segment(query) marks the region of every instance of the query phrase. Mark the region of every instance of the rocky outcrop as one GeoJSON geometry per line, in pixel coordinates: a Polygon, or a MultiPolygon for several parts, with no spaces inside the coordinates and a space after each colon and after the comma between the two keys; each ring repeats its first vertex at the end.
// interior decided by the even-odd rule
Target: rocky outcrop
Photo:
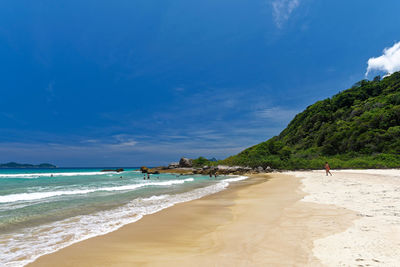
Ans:
{"type": "Polygon", "coordinates": [[[256,171],[260,173],[264,172],[264,171],[263,167],[260,166],[256,168],[255,167],[255,171],[256,171]]]}
{"type": "Polygon", "coordinates": [[[140,169],[141,172],[144,173],[148,173],[149,170],[150,169],[145,166],[142,166],[140,169]]]}
{"type": "Polygon", "coordinates": [[[219,174],[243,174],[252,170],[250,167],[236,166],[231,166],[219,165],[215,167],[214,167],[218,175],[219,174]]]}
{"type": "Polygon", "coordinates": [[[168,169],[172,169],[179,168],[179,163],[177,162],[173,162],[168,165],[168,169]]]}
{"type": "Polygon", "coordinates": [[[173,162],[168,165],[168,167],[157,167],[150,170],[145,167],[140,168],[142,172],[154,173],[155,170],[161,173],[175,173],[183,175],[183,174],[187,174],[218,175],[242,175],[248,173],[267,173],[275,171],[268,166],[264,168],[260,166],[253,168],[246,166],[230,166],[224,165],[212,166],[206,165],[202,167],[193,167],[192,160],[188,158],[182,157],[179,162],[173,162]]]}
{"type": "Polygon", "coordinates": [[[191,168],[193,166],[192,161],[191,159],[182,157],[179,162],[179,167],[182,168],[191,168]]]}

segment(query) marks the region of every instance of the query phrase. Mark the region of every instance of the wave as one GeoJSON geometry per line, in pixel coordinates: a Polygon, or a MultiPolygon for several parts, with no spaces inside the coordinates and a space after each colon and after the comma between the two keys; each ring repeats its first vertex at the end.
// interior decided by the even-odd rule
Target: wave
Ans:
{"type": "Polygon", "coordinates": [[[65,172],[61,173],[53,172],[49,172],[47,173],[33,173],[13,174],[0,174],[0,178],[33,178],[50,177],[54,177],[75,176],[79,176],[98,175],[104,175],[112,173],[112,174],[116,174],[118,172],[65,172]]]}
{"type": "Polygon", "coordinates": [[[104,187],[92,189],[85,189],[65,191],[62,190],[58,191],[41,192],[12,194],[8,195],[0,196],[0,203],[6,203],[20,201],[28,201],[35,200],[57,196],[68,195],[73,195],[86,194],[95,192],[106,191],[122,191],[135,190],[135,189],[147,186],[166,186],[178,184],[182,184],[185,182],[193,181],[193,178],[189,178],[182,180],[175,180],[155,182],[144,183],[127,185],[122,186],[108,187],[104,187]]]}
{"type": "Polygon", "coordinates": [[[248,178],[247,176],[239,176],[237,177],[236,177],[225,179],[222,181],[229,182],[234,182],[244,180],[248,178]]]}
{"type": "Polygon", "coordinates": [[[164,195],[154,196],[147,198],[138,198],[133,200],[127,204],[113,210],[98,212],[94,214],[73,217],[60,221],[49,224],[23,230],[23,232],[16,235],[0,238],[0,243],[5,245],[0,247],[0,265],[4,264],[7,266],[20,266],[28,264],[43,255],[51,253],[77,242],[97,236],[106,234],[116,230],[127,224],[135,222],[141,219],[145,215],[152,214],[169,207],[173,206],[178,203],[186,202],[219,192],[228,187],[231,182],[236,182],[249,178],[244,176],[240,176],[223,180],[215,184],[174,195],[164,195]],[[18,246],[18,250],[12,249],[18,246]]]}

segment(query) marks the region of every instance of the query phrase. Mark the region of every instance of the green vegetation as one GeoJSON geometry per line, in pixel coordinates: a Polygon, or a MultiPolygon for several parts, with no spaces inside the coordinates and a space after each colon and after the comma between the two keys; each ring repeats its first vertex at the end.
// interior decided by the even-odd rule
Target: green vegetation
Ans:
{"type": "Polygon", "coordinates": [[[216,159],[213,159],[215,158],[209,160],[203,157],[198,157],[200,158],[194,159],[192,161],[193,167],[199,168],[205,166],[214,166],[218,163],[216,159]]]}
{"type": "Polygon", "coordinates": [[[36,165],[30,164],[21,164],[13,162],[8,162],[10,163],[0,164],[0,168],[57,168],[56,166],[48,163],[44,163],[36,165]]]}
{"type": "Polygon", "coordinates": [[[372,81],[362,80],[349,89],[339,93],[332,97],[315,103],[302,112],[298,114],[280,134],[264,142],[249,148],[218,163],[222,164],[271,167],[281,169],[320,169],[327,160],[333,168],[381,168],[400,167],[400,71],[381,80],[378,76],[372,81]]]}

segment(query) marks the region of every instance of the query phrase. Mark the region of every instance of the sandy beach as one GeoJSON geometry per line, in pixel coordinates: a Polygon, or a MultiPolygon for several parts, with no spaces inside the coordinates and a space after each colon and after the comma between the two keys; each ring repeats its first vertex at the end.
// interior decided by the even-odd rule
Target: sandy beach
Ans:
{"type": "Polygon", "coordinates": [[[314,241],[313,254],[326,266],[399,266],[400,258],[400,169],[388,169],[386,170],[342,170],[333,172],[333,176],[326,177],[322,171],[287,173],[302,179],[303,189],[306,195],[302,201],[310,203],[328,204],[354,211],[358,217],[349,228],[344,231],[314,241]]]}
{"type": "Polygon", "coordinates": [[[344,208],[338,208],[332,205],[309,203],[300,200],[306,195],[301,189],[301,180],[295,176],[280,174],[270,174],[268,175],[255,175],[244,181],[237,184],[222,192],[200,199],[180,204],[144,218],[137,222],[123,227],[115,232],[80,242],[54,253],[41,257],[29,266],[126,266],[139,265],[162,266],[184,266],[188,265],[205,266],[267,266],[320,265],[320,260],[313,256],[313,241],[344,231],[352,225],[352,221],[357,218],[355,213],[344,208]]]}
{"type": "Polygon", "coordinates": [[[225,191],[196,200],[179,204],[152,215],[146,216],[138,222],[127,225],[112,233],[80,242],[52,254],[43,256],[29,266],[208,266],[394,266],[400,259],[396,252],[400,246],[399,201],[399,182],[397,170],[379,171],[349,171],[333,172],[334,176],[326,177],[323,171],[295,172],[253,175],[248,179],[234,184],[225,191]]]}

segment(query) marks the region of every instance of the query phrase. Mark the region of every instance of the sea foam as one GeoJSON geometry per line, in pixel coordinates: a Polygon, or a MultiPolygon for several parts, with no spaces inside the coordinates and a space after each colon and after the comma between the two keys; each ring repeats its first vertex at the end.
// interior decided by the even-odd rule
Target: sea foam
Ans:
{"type": "Polygon", "coordinates": [[[104,175],[112,173],[112,174],[116,174],[118,172],[114,172],[110,171],[110,172],[60,172],[56,172],[38,173],[34,173],[4,174],[0,174],[0,178],[26,178],[24,179],[31,178],[54,177],[59,177],[78,176],[99,175],[104,175]]]}
{"type": "Polygon", "coordinates": [[[69,195],[73,195],[86,194],[95,192],[106,191],[123,191],[134,190],[142,187],[151,186],[168,186],[178,184],[183,184],[184,182],[193,181],[193,178],[189,178],[182,180],[175,180],[155,182],[147,182],[129,185],[110,187],[105,187],[90,189],[69,190],[62,191],[64,190],[56,191],[45,192],[25,193],[13,194],[2,196],[0,196],[0,203],[7,203],[19,201],[28,201],[41,199],[58,196],[69,195]]]}

